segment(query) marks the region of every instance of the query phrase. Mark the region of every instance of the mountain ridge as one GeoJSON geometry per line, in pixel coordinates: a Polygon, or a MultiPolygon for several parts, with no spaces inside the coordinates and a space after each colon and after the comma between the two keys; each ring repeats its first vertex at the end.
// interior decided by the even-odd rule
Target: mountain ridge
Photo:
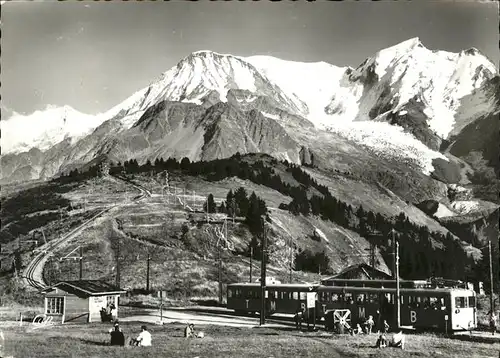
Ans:
{"type": "MultiPolygon", "coordinates": [[[[3,148],[2,164],[8,163],[2,171],[2,181],[47,178],[91,161],[97,157],[115,161],[136,158],[142,162],[163,156],[188,157],[192,160],[206,160],[229,156],[237,152],[263,151],[298,164],[306,157],[315,158],[317,163],[332,164],[332,153],[354,146],[368,152],[367,159],[375,154],[404,164],[414,163],[419,170],[428,175],[434,171],[437,158],[449,163],[448,157],[439,152],[445,136],[439,134],[433,126],[435,108],[433,107],[436,85],[440,91],[452,86],[447,82],[432,86],[433,72],[423,77],[414,74],[428,68],[433,59],[421,60],[422,56],[437,53],[440,62],[455,61],[461,66],[449,71],[449,78],[461,80],[463,74],[468,80],[464,89],[451,90],[448,100],[456,107],[446,109],[447,113],[457,108],[456,130],[449,132],[456,136],[472,122],[499,109],[498,101],[492,99],[498,88],[498,76],[491,77],[487,59],[474,50],[467,50],[457,54],[426,49],[417,37],[379,51],[356,68],[334,66],[325,62],[298,63],[265,56],[251,56],[246,58],[204,50],[192,53],[152,82],[103,114],[86,131],[75,136],[54,136],[52,146],[45,144],[41,150],[27,147],[24,153],[9,152],[8,146],[3,148]],[[168,131],[167,117],[154,112],[162,102],[190,103],[201,108],[189,110],[199,118],[190,118],[189,124],[175,125],[177,132],[168,131]],[[209,123],[190,127],[192,123],[208,120],[203,112],[220,103],[231,107],[214,126],[209,123]],[[457,93],[469,102],[454,103],[457,93]],[[271,145],[265,142],[274,140],[268,133],[281,133],[271,145]],[[307,81],[297,80],[301,73],[308,73],[307,81]],[[137,126],[141,121],[149,121],[151,127],[137,126]],[[206,130],[217,130],[216,136],[207,136],[206,130]],[[471,62],[459,60],[482,56],[471,62]],[[159,128],[157,133],[147,128],[159,128]],[[189,142],[197,147],[189,149],[189,142]],[[479,64],[473,72],[473,64],[479,64]],[[326,142],[319,143],[317,137],[326,142]]],[[[188,111],[177,106],[177,111],[188,111]]]]}

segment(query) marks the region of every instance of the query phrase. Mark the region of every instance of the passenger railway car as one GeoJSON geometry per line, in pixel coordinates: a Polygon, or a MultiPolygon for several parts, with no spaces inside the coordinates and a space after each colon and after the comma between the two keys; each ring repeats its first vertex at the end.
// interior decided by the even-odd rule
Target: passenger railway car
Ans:
{"type": "MultiPolygon", "coordinates": [[[[385,319],[390,325],[396,320],[395,304],[396,288],[358,287],[346,287],[315,285],[296,285],[266,285],[266,311],[270,316],[274,313],[282,313],[295,314],[298,310],[305,312],[308,307],[313,307],[317,318],[326,317],[335,310],[347,309],[351,311],[350,324],[362,323],[371,315],[378,326],[385,319]]],[[[476,297],[475,292],[471,290],[450,288],[440,289],[432,289],[400,288],[400,325],[418,329],[433,329],[447,331],[472,329],[477,327],[476,297]]],[[[261,289],[260,284],[251,284],[234,284],[228,285],[227,298],[227,307],[241,313],[259,312],[261,305],[260,293],[261,289]]]]}
{"type": "MultiPolygon", "coordinates": [[[[443,289],[411,289],[401,288],[400,293],[400,326],[407,326],[419,329],[433,329],[446,331],[473,329],[477,327],[477,313],[475,292],[471,290],[447,288],[443,289]]],[[[319,286],[317,292],[317,312],[324,315],[335,309],[350,309],[352,324],[363,323],[369,315],[373,316],[375,323],[379,325],[381,321],[394,322],[396,317],[395,304],[396,288],[388,288],[339,287],[331,286],[319,286]]]]}
{"type": "MultiPolygon", "coordinates": [[[[266,286],[266,311],[269,316],[275,313],[295,313],[298,311],[306,311],[308,298],[315,307],[316,295],[318,285],[290,284],[271,284],[266,286]]],[[[260,312],[261,308],[261,288],[260,283],[243,283],[241,284],[229,284],[227,287],[227,308],[235,310],[238,313],[253,313],[260,312]]]]}

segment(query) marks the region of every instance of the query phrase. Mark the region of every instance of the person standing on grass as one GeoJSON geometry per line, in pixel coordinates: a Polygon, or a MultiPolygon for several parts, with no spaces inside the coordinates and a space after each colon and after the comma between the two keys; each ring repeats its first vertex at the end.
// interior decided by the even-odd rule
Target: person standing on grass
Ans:
{"type": "Polygon", "coordinates": [[[151,346],[152,344],[152,339],[151,335],[148,331],[146,326],[144,325],[142,326],[141,327],[141,331],[142,330],[138,337],[132,341],[132,344],[138,346],[151,346]]]}
{"type": "Polygon", "coordinates": [[[388,333],[390,328],[390,327],[386,320],[383,320],[382,329],[382,333],[388,333]]]}
{"type": "Polygon", "coordinates": [[[115,305],[113,304],[111,304],[110,309],[110,314],[111,320],[116,320],[117,318],[117,309],[115,305]]]}
{"type": "Polygon", "coordinates": [[[371,334],[374,325],[373,316],[371,315],[370,314],[367,320],[366,319],[364,326],[365,324],[365,330],[367,334],[371,334]]]}
{"type": "Polygon", "coordinates": [[[494,335],[497,329],[497,323],[498,325],[496,314],[493,312],[492,311],[490,318],[490,327],[492,331],[492,335],[494,335]]]}

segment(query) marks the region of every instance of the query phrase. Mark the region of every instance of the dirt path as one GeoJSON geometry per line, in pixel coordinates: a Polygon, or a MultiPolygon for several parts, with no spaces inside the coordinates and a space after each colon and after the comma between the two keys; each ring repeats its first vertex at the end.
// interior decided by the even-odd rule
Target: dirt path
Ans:
{"type": "MultiPolygon", "coordinates": [[[[163,310],[162,316],[159,309],[148,309],[144,314],[134,315],[119,318],[120,321],[127,322],[135,321],[146,322],[152,324],[161,324],[180,323],[184,324],[193,323],[197,326],[210,325],[215,325],[233,327],[245,327],[250,328],[259,326],[259,317],[245,317],[232,315],[230,310],[226,313],[217,310],[211,313],[209,309],[202,311],[195,311],[188,309],[163,310]]],[[[289,327],[293,324],[287,322],[280,323],[268,320],[265,326],[282,327],[289,327]]]]}

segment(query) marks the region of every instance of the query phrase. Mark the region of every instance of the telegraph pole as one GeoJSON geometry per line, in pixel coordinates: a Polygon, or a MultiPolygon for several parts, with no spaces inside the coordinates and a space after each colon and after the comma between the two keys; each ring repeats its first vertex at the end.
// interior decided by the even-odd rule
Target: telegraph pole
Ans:
{"type": "Polygon", "coordinates": [[[222,288],[222,265],[221,252],[221,248],[219,244],[218,249],[218,274],[219,294],[219,305],[222,305],[223,301],[222,288]]]}
{"type": "Polygon", "coordinates": [[[265,224],[264,219],[260,219],[262,220],[262,226],[263,230],[262,237],[262,250],[261,273],[261,304],[260,321],[260,325],[265,325],[266,305],[265,293],[266,291],[266,268],[267,246],[267,240],[265,224]]]}
{"type": "Polygon", "coordinates": [[[249,282],[252,283],[252,276],[253,260],[253,243],[251,243],[250,252],[250,267],[249,282]]]}
{"type": "Polygon", "coordinates": [[[392,229],[391,234],[392,232],[392,237],[394,244],[395,265],[396,283],[396,301],[395,299],[396,307],[396,323],[398,330],[400,327],[400,288],[399,267],[399,241],[395,239],[394,231],[392,229]]]}
{"type": "Polygon", "coordinates": [[[119,287],[120,287],[120,238],[117,238],[118,245],[117,246],[116,265],[116,286],[119,287]]]}
{"type": "Polygon", "coordinates": [[[293,246],[292,237],[290,237],[290,257],[289,274],[289,280],[291,284],[292,282],[292,275],[293,257],[293,246]]]}
{"type": "Polygon", "coordinates": [[[491,241],[490,239],[488,243],[489,255],[489,261],[490,281],[490,307],[491,315],[491,319],[495,313],[494,312],[494,300],[493,296],[494,292],[493,281],[493,276],[492,257],[492,250],[491,241]]]}
{"type": "Polygon", "coordinates": [[[147,261],[147,269],[146,286],[146,291],[149,292],[150,286],[150,255],[148,252],[147,261]]]}
{"type": "Polygon", "coordinates": [[[80,253],[79,260],[79,280],[81,281],[83,277],[83,248],[84,247],[80,246],[79,255],[80,253]]]}

